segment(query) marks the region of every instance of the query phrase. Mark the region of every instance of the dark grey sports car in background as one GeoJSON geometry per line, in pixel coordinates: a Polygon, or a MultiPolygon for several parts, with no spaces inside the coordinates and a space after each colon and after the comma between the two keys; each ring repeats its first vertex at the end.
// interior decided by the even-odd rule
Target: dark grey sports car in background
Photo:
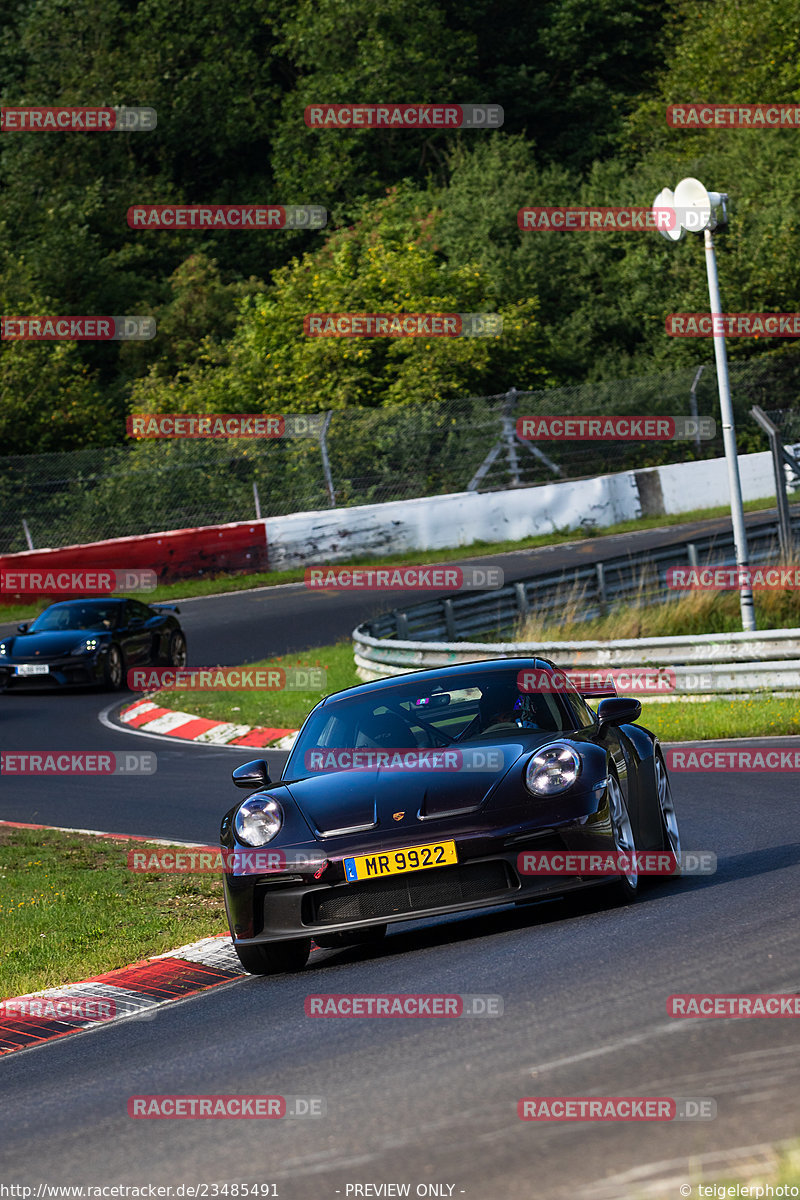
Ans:
{"type": "Polygon", "coordinates": [[[186,638],[177,618],[178,608],[173,605],[146,605],[137,600],[114,598],[84,598],[51,604],[33,622],[18,624],[18,634],[0,640],[0,690],[25,686],[39,687],[97,685],[116,691],[124,687],[127,667],[157,665],[186,666],[186,638]]]}
{"type": "Polygon", "coordinates": [[[234,770],[235,784],[255,791],[225,815],[221,829],[225,902],[234,946],[246,970],[263,974],[302,967],[312,942],[328,947],[381,938],[389,922],[528,900],[593,884],[612,886],[620,898],[634,899],[642,883],[633,851],[661,851],[678,874],[680,842],[668,776],[657,737],[634,723],[642,712],[639,700],[616,697],[601,700],[595,713],[578,693],[550,661],[518,658],[460,664],[364,684],[325,698],[309,715],[292,749],[279,782],[271,783],[266,762],[256,760],[234,770]],[[519,866],[527,851],[612,851],[624,865],[615,876],[526,874],[519,866]],[[538,690],[519,684],[533,674],[538,690]]]}

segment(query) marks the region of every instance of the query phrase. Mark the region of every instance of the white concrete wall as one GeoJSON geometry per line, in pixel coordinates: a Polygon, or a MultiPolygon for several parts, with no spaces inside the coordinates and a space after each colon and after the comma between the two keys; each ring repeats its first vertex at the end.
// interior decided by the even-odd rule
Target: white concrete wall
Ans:
{"type": "Polygon", "coordinates": [[[359,556],[399,553],[412,550],[467,546],[476,541],[518,540],[536,534],[580,528],[581,519],[589,518],[600,528],[640,515],[639,499],[633,472],[493,493],[462,492],[450,495],[295,514],[265,519],[270,568],[325,562],[336,562],[359,556]]]}
{"type": "MultiPolygon", "coordinates": [[[[730,503],[726,459],[719,459],[673,464],[648,469],[640,474],[657,472],[660,480],[665,514],[676,514],[730,503]]],[[[775,490],[771,453],[767,451],[739,456],[739,468],[744,502],[773,495],[775,490]]]]}
{"type": "MultiPolygon", "coordinates": [[[[471,492],[340,509],[322,510],[265,519],[270,568],[345,561],[349,559],[418,550],[466,546],[476,541],[514,540],[560,530],[580,530],[582,519],[592,520],[598,529],[642,515],[642,508],[637,477],[657,472],[663,499],[663,512],[673,514],[730,503],[725,459],[715,459],[619,473],[600,477],[483,494],[471,492]]],[[[744,500],[774,496],[774,483],[769,451],[739,457],[744,500]]]]}

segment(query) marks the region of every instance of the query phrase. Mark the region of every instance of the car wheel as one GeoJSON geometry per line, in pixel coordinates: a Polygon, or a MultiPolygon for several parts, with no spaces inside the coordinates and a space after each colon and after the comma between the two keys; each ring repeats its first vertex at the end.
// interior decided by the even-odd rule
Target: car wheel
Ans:
{"type": "Polygon", "coordinates": [[[351,946],[376,944],[382,941],[387,931],[386,923],[365,928],[332,933],[327,935],[315,935],[314,940],[319,947],[325,949],[337,949],[351,946]]]}
{"type": "Polygon", "coordinates": [[[182,669],[186,666],[187,660],[187,649],[186,640],[183,634],[176,630],[172,635],[170,640],[168,654],[168,665],[174,668],[182,669]]]}
{"type": "Polygon", "coordinates": [[[112,644],[108,649],[103,667],[103,680],[104,686],[107,690],[118,691],[123,687],[124,679],[124,664],[121,649],[117,646],[112,644]]]}
{"type": "Polygon", "coordinates": [[[679,828],[668,773],[661,754],[657,751],[655,757],[656,788],[662,827],[663,849],[672,853],[679,872],[680,866],[681,843],[679,828]]]}
{"type": "Polygon", "coordinates": [[[620,784],[615,775],[609,774],[607,787],[609,811],[612,828],[615,850],[631,857],[630,867],[613,886],[619,897],[624,900],[634,899],[639,893],[639,876],[637,867],[633,857],[636,852],[636,848],[633,828],[620,784]]]}
{"type": "Polygon", "coordinates": [[[261,944],[250,946],[234,946],[242,967],[251,974],[266,975],[276,974],[300,970],[306,963],[310,954],[311,938],[304,938],[287,941],[261,944]]]}

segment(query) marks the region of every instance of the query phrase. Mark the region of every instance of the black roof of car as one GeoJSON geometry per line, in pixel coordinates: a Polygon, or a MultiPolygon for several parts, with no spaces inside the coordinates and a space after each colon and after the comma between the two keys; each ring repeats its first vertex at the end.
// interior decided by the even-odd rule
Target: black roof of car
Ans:
{"type": "Polygon", "coordinates": [[[125,602],[125,598],[115,597],[93,596],[85,597],[77,596],[66,600],[54,602],[41,611],[47,611],[51,608],[74,604],[89,603],[116,604],[121,604],[125,602]]]}
{"type": "Polygon", "coordinates": [[[540,670],[558,670],[555,664],[548,660],[536,657],[514,656],[514,657],[479,660],[457,663],[449,666],[428,668],[379,680],[369,681],[331,694],[323,699],[317,707],[324,705],[345,697],[350,698],[379,691],[390,690],[394,687],[415,680],[422,682],[443,681],[451,682],[463,676],[468,676],[472,678],[490,673],[500,668],[508,668],[540,670]]]}

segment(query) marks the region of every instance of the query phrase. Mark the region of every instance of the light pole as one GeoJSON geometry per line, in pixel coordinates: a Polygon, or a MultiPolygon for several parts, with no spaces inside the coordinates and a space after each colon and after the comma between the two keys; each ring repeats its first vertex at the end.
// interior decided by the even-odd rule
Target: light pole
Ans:
{"type": "Polygon", "coordinates": [[[723,211],[723,224],[727,219],[725,205],[727,194],[707,191],[701,182],[689,176],[679,183],[674,193],[664,188],[654,200],[653,209],[674,209],[677,224],[671,229],[662,229],[657,218],[657,229],[671,241],[678,241],[686,231],[703,232],[714,349],[717,372],[724,449],[727,463],[735,552],[738,572],[742,629],[755,632],[756,626],[752,589],[749,582],[747,541],[728,370],[726,348],[722,321],[717,319],[722,313],[712,232],[718,224],[713,210],[721,206],[723,211]]]}

